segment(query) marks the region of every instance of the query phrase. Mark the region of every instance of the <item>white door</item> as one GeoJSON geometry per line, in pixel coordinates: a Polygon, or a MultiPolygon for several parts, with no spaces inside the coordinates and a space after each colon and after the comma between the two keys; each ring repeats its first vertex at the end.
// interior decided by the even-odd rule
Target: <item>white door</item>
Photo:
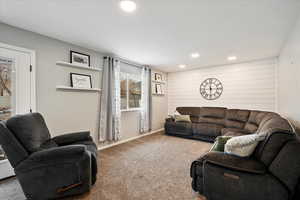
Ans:
{"type": "MultiPolygon", "coordinates": [[[[34,54],[32,51],[10,46],[6,45],[0,44],[0,120],[5,120],[16,114],[22,114],[31,112],[35,110],[35,79],[33,71],[34,54]]],[[[11,167],[2,150],[0,150],[0,179],[8,177],[14,175],[11,167]]]]}

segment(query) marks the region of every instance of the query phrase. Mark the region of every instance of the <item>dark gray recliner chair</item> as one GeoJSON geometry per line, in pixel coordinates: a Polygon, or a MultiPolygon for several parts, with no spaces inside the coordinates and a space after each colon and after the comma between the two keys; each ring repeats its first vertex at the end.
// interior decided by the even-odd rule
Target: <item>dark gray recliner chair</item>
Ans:
{"type": "Polygon", "coordinates": [[[41,114],[37,113],[22,115],[17,115],[5,121],[0,122],[0,142],[10,162],[13,167],[17,177],[27,198],[35,200],[54,199],[83,193],[90,190],[91,186],[95,183],[97,171],[97,148],[91,137],[89,132],[72,133],[51,138],[49,131],[41,114]]]}

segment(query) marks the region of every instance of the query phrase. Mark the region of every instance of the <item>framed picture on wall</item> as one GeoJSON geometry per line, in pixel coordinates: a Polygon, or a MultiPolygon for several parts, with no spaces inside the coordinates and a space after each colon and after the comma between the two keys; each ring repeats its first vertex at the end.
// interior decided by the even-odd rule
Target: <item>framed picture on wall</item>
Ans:
{"type": "Polygon", "coordinates": [[[70,63],[76,64],[88,67],[90,67],[90,55],[85,54],[73,51],[70,51],[70,63]]]}
{"type": "Polygon", "coordinates": [[[155,81],[162,81],[162,74],[156,73],[155,72],[154,77],[155,81]]]}
{"type": "Polygon", "coordinates": [[[91,75],[81,74],[74,73],[70,73],[71,87],[83,89],[88,89],[92,88],[92,82],[91,75]]]}
{"type": "Polygon", "coordinates": [[[159,95],[163,94],[163,91],[162,84],[155,84],[155,94],[159,94],[159,95]]]}

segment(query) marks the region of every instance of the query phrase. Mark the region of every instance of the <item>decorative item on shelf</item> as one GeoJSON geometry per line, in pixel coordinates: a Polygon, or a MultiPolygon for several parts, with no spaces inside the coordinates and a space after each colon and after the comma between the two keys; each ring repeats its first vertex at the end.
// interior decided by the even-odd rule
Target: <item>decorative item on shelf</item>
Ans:
{"type": "Polygon", "coordinates": [[[90,55],[85,54],[73,51],[70,51],[70,63],[75,64],[77,64],[83,66],[90,67],[90,55]]]}
{"type": "Polygon", "coordinates": [[[204,98],[208,100],[214,100],[218,99],[221,95],[223,91],[223,86],[221,82],[218,79],[214,78],[208,78],[201,83],[200,88],[200,93],[203,97],[204,98]]]}
{"type": "Polygon", "coordinates": [[[164,95],[164,92],[162,84],[158,83],[155,83],[154,85],[154,89],[153,94],[156,95],[164,95]]]}
{"type": "Polygon", "coordinates": [[[86,89],[91,89],[92,87],[92,82],[91,75],[82,74],[74,73],[70,73],[71,87],[75,88],[86,89]]]}
{"type": "Polygon", "coordinates": [[[154,80],[157,81],[163,81],[162,74],[156,73],[154,75],[154,80]]]}

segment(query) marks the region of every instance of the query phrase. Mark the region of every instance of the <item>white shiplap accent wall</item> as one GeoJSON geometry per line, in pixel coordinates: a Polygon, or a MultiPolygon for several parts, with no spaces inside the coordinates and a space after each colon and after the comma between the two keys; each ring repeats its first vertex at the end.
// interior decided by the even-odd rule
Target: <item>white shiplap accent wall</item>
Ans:
{"type": "Polygon", "coordinates": [[[170,114],[174,113],[176,107],[181,106],[220,106],[229,108],[250,109],[254,109],[272,111],[276,111],[277,97],[277,65],[278,63],[277,58],[260,61],[214,67],[207,67],[189,71],[170,73],[168,75],[168,113],[170,114]],[[210,101],[204,99],[199,92],[200,85],[206,78],[210,78],[212,77],[219,79],[222,83],[224,88],[223,93],[219,99],[210,101]]]}

